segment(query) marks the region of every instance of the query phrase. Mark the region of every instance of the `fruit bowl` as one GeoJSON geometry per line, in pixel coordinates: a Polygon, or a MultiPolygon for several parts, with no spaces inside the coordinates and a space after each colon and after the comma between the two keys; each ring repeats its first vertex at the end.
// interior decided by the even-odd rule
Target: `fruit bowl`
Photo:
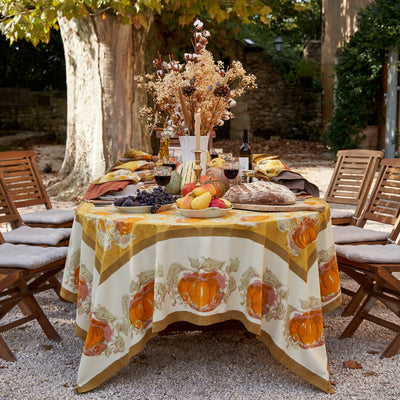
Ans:
{"type": "Polygon", "coordinates": [[[232,207],[230,208],[226,208],[224,209],[216,207],[209,207],[205,209],[196,210],[190,209],[183,209],[177,208],[177,209],[180,213],[186,217],[191,218],[214,218],[226,216],[232,209],[232,207]]]}

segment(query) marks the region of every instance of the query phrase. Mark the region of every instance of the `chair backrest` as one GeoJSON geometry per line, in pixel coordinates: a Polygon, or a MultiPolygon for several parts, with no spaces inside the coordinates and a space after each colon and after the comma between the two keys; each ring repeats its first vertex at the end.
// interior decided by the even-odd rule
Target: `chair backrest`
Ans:
{"type": "MultiPolygon", "coordinates": [[[[7,192],[6,188],[2,174],[0,169],[0,224],[9,223],[13,229],[22,225],[23,223],[21,217],[12,201],[7,192]]],[[[5,241],[1,235],[0,239],[0,243],[2,243],[1,240],[5,241]]]]}
{"type": "Polygon", "coordinates": [[[367,221],[373,221],[391,225],[395,227],[390,236],[392,240],[396,239],[399,233],[400,227],[400,159],[396,159],[384,159],[382,160],[379,174],[367,205],[362,214],[357,224],[359,226],[364,226],[367,221]]]}
{"type": "Polygon", "coordinates": [[[9,195],[17,208],[38,205],[43,205],[48,209],[52,208],[50,200],[42,181],[36,162],[34,151],[14,151],[0,152],[0,171],[2,172],[4,181],[9,195]]]}
{"type": "Polygon", "coordinates": [[[359,218],[365,204],[376,172],[380,162],[384,155],[383,151],[358,149],[340,150],[337,154],[337,161],[329,184],[324,199],[329,203],[352,205],[356,206],[354,217],[359,218]]]}

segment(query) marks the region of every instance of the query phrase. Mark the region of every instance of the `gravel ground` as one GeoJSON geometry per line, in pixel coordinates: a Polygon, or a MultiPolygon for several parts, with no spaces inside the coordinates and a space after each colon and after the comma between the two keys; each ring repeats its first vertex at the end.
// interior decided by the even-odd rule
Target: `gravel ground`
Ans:
{"type": "MultiPolygon", "coordinates": [[[[76,395],[74,390],[83,342],[74,334],[75,304],[60,301],[53,291],[36,296],[39,302],[62,339],[59,343],[47,339],[35,321],[2,334],[17,358],[15,363],[0,360],[0,399],[127,399],[180,399],[189,400],[212,399],[336,399],[377,399],[388,400],[400,398],[399,362],[400,354],[388,359],[381,359],[379,355],[393,338],[393,332],[365,321],[352,338],[340,340],[339,335],[351,318],[340,317],[348,298],[344,296],[343,303],[338,309],[326,315],[324,319],[325,334],[331,378],[336,394],[325,394],[292,373],[272,358],[267,348],[252,335],[242,331],[188,332],[159,336],[150,340],[142,352],[132,358],[130,364],[98,388],[88,393],[76,395]],[[350,360],[360,363],[361,369],[347,369],[343,363],[350,360]]],[[[326,157],[315,156],[302,157],[294,164],[305,177],[319,186],[323,194],[332,172],[333,162],[326,157]]],[[[42,146],[36,149],[41,167],[50,161],[45,158],[52,154],[53,170],[59,168],[53,158],[61,152],[62,161],[62,148],[42,146]]],[[[74,203],[62,203],[54,202],[55,206],[74,207],[74,203]]],[[[379,314],[388,314],[383,307],[375,306],[379,314]]],[[[352,282],[342,276],[343,285],[349,286],[352,282]]],[[[10,315],[5,318],[7,322],[15,314],[10,315]]],[[[49,180],[49,176],[44,176],[45,181],[49,180]]]]}

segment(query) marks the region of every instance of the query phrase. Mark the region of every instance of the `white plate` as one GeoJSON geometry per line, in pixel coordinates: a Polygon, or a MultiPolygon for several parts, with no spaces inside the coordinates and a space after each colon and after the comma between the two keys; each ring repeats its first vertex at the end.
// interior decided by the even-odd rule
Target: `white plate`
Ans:
{"type": "Polygon", "coordinates": [[[223,209],[216,207],[210,207],[208,208],[199,210],[185,209],[181,209],[177,208],[178,211],[186,217],[193,218],[213,218],[226,216],[232,209],[232,207],[230,208],[223,209]]]}
{"type": "Polygon", "coordinates": [[[114,200],[118,198],[127,197],[126,195],[107,195],[103,196],[99,196],[98,199],[101,200],[114,200]]]}
{"type": "Polygon", "coordinates": [[[111,195],[115,197],[122,197],[130,195],[136,195],[137,193],[137,189],[141,189],[141,188],[143,185],[143,183],[138,183],[140,184],[128,184],[125,189],[124,189],[120,191],[111,191],[111,195]]]}
{"type": "MultiPolygon", "coordinates": [[[[150,212],[151,206],[135,206],[129,207],[117,206],[113,206],[119,211],[125,213],[145,213],[150,212]]],[[[172,204],[166,204],[161,206],[157,211],[163,211],[171,208],[174,204],[175,203],[170,203],[172,204]]]]}

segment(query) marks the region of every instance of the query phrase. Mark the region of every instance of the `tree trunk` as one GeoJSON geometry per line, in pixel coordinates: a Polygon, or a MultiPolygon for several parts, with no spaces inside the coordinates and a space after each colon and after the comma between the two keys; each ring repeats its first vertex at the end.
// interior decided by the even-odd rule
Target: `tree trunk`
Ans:
{"type": "Polygon", "coordinates": [[[67,81],[67,136],[65,157],[60,173],[62,181],[49,188],[49,193],[56,196],[63,192],[65,198],[73,194],[82,194],[91,182],[101,176],[127,149],[132,147],[145,151],[151,151],[150,139],[143,126],[139,123],[139,106],[145,102],[145,94],[135,89],[134,74],[144,74],[144,42],[147,32],[144,28],[138,30],[129,25],[123,25],[116,16],[105,14],[105,19],[102,14],[86,18],[69,20],[63,17],[58,20],[64,46],[67,81]]]}

